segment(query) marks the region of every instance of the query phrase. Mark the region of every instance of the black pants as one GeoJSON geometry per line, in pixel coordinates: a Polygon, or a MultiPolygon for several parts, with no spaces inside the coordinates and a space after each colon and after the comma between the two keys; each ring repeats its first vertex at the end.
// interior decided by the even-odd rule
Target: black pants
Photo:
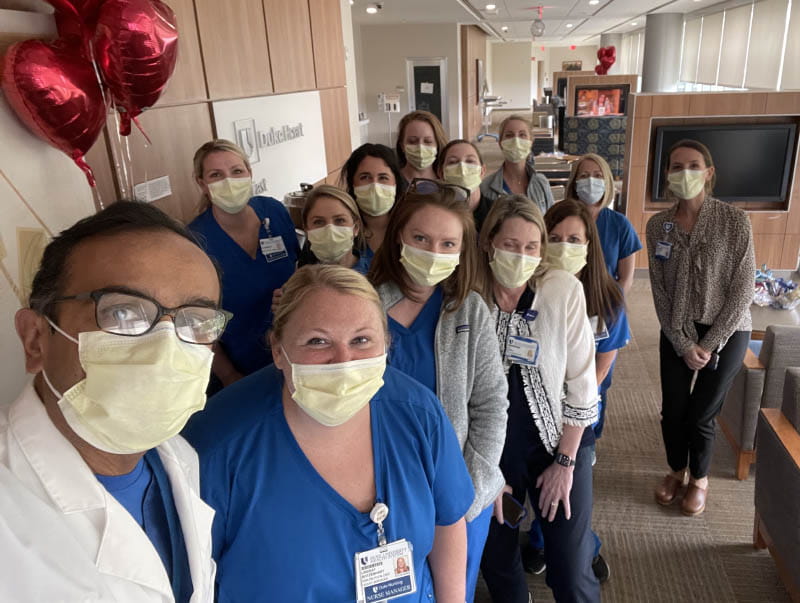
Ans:
{"type": "MultiPolygon", "coordinates": [[[[668,464],[673,471],[681,471],[688,466],[692,477],[698,479],[708,476],[710,466],[715,432],[715,420],[721,409],[725,397],[740,367],[745,355],[750,336],[750,331],[736,331],[719,353],[718,366],[716,372],[706,368],[699,371],[694,388],[690,393],[690,387],[694,372],[676,352],[662,331],[660,339],[660,369],[662,396],[662,419],[661,424],[668,464]]],[[[695,324],[700,338],[708,331],[710,326],[695,324]]]]}
{"type": "MultiPolygon", "coordinates": [[[[546,580],[557,602],[600,602],[600,587],[591,567],[595,545],[591,532],[592,490],[591,447],[585,446],[578,451],[570,496],[571,520],[566,520],[562,504],[553,522],[542,519],[538,507],[540,490],[535,487],[536,479],[554,460],[543,447],[529,458],[527,475],[505,476],[516,499],[523,503],[527,494],[540,520],[545,542],[546,580]]],[[[500,524],[492,518],[481,564],[481,570],[493,601],[497,603],[528,603],[528,591],[520,554],[519,531],[500,524]]]]}

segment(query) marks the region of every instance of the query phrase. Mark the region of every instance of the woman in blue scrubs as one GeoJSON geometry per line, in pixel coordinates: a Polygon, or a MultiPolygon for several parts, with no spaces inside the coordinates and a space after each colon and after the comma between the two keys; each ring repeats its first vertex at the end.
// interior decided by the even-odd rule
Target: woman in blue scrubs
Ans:
{"type": "Polygon", "coordinates": [[[298,266],[320,263],[339,265],[354,269],[363,275],[369,270],[371,256],[366,256],[362,222],[356,202],[344,191],[331,185],[318,185],[307,196],[300,216],[308,239],[298,259],[298,266]]]}
{"type": "Polygon", "coordinates": [[[353,270],[333,264],[301,267],[285,285],[270,336],[274,363],[214,396],[204,411],[193,416],[184,434],[200,455],[203,497],[216,511],[213,527],[213,555],[217,562],[218,601],[253,601],[305,602],[370,600],[381,601],[398,594],[401,602],[464,601],[466,534],[463,517],[475,494],[454,432],[433,393],[386,363],[387,323],[380,301],[367,279],[353,270]],[[404,571],[397,575],[400,557],[404,571]]]}
{"type": "MultiPolygon", "coordinates": [[[[586,428],[597,418],[597,391],[592,334],[581,283],[568,272],[540,263],[550,250],[542,215],[534,203],[520,195],[498,197],[488,215],[480,238],[487,284],[485,295],[493,304],[492,324],[497,334],[494,344],[499,346],[508,382],[508,429],[500,467],[508,485],[503,489],[523,504],[529,496],[546,543],[547,581],[557,602],[599,602],[600,588],[591,566],[594,544],[591,534],[592,499],[591,430],[586,428]]],[[[518,527],[503,523],[502,506],[498,504],[497,521],[492,521],[481,568],[493,601],[499,603],[527,603],[529,596],[520,556],[518,527]]]]}
{"type": "Polygon", "coordinates": [[[203,192],[204,211],[187,226],[197,235],[211,258],[217,262],[222,272],[222,304],[233,316],[216,348],[212,372],[224,387],[272,362],[271,355],[265,340],[266,334],[272,323],[271,301],[274,290],[281,287],[294,271],[299,248],[293,224],[284,205],[272,197],[252,196],[252,175],[249,161],[241,148],[227,140],[213,140],[201,146],[194,156],[194,175],[203,192]]]}
{"type": "Polygon", "coordinates": [[[614,198],[613,176],[608,164],[601,156],[594,154],[586,154],[572,164],[571,175],[566,188],[566,198],[585,203],[597,227],[607,270],[619,284],[624,294],[629,291],[633,283],[635,267],[635,253],[641,249],[642,245],[634,228],[627,217],[611,208],[614,198]]]}
{"type": "Polygon", "coordinates": [[[469,193],[467,189],[431,180],[416,179],[399,203],[388,226],[384,243],[374,260],[369,276],[377,288],[388,314],[392,343],[389,353],[390,364],[411,376],[437,394],[457,434],[475,489],[475,498],[466,516],[468,549],[467,570],[467,600],[472,602],[482,552],[495,500],[504,483],[499,464],[506,427],[507,389],[488,309],[476,289],[477,246],[472,216],[466,202],[469,193]]]}
{"type": "Polygon", "coordinates": [[[366,244],[364,256],[367,262],[371,263],[373,257],[382,244],[393,209],[405,191],[405,182],[393,150],[381,144],[366,143],[354,150],[344,165],[340,174],[339,185],[346,190],[351,197],[355,199],[360,211],[364,227],[366,244]]]}

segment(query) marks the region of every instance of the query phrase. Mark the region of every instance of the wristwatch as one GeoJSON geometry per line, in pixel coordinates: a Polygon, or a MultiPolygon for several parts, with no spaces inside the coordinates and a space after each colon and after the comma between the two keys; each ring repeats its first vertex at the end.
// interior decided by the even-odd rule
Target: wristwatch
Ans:
{"type": "Polygon", "coordinates": [[[561,465],[566,467],[570,467],[575,466],[576,462],[575,460],[571,458],[567,455],[560,452],[557,452],[555,456],[555,462],[561,465]]]}

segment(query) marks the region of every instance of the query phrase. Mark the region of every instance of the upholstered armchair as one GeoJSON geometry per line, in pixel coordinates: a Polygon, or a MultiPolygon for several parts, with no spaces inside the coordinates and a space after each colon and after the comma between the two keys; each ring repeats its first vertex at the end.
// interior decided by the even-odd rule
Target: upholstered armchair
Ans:
{"type": "Polygon", "coordinates": [[[800,327],[772,325],[767,328],[761,350],[757,358],[749,349],[742,367],[735,378],[732,386],[728,393],[718,420],[723,433],[736,453],[736,477],[741,481],[749,476],[749,469],[755,457],[756,435],[756,427],[759,408],[779,408],[781,404],[784,379],[787,367],[800,366],[800,327]]]}
{"type": "Polygon", "coordinates": [[[782,407],[760,410],[757,428],[758,452],[756,463],[755,497],[754,546],[758,548],[768,547],[778,569],[779,574],[793,601],[800,603],[800,432],[800,368],[788,368],[786,373],[782,407]]]}

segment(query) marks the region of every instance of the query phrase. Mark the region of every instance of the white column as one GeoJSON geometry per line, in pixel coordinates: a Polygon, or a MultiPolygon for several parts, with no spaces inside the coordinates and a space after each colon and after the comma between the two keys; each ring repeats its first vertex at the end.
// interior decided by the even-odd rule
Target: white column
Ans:
{"type": "Polygon", "coordinates": [[[645,43],[642,79],[642,92],[672,92],[676,91],[679,79],[683,22],[683,15],[678,13],[653,13],[646,16],[645,43]]]}
{"type": "Polygon", "coordinates": [[[620,66],[621,64],[621,57],[620,57],[622,42],[622,34],[601,34],[600,41],[600,47],[602,48],[610,46],[614,46],[617,54],[617,59],[608,71],[608,75],[617,75],[622,73],[620,66]]]}

